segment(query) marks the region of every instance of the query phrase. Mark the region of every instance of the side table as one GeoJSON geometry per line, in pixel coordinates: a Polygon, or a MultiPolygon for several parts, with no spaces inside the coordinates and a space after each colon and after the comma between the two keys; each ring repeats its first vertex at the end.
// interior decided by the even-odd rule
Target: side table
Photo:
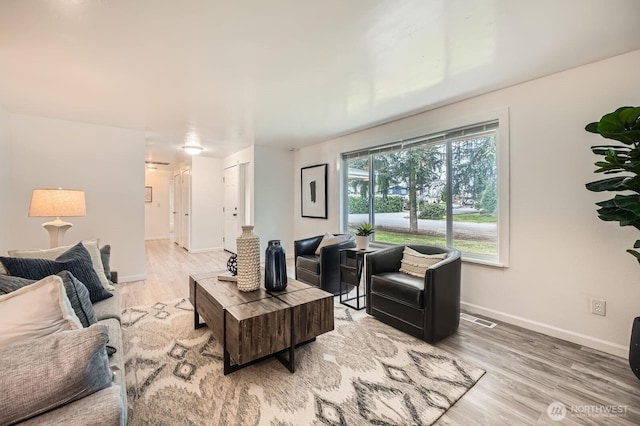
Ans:
{"type": "Polygon", "coordinates": [[[364,264],[365,254],[376,251],[372,249],[362,250],[354,248],[349,248],[340,250],[340,303],[353,309],[360,310],[366,308],[366,288],[361,295],[360,284],[364,264]],[[356,297],[348,297],[351,287],[356,287],[356,297]],[[347,303],[355,300],[355,305],[347,303]]]}

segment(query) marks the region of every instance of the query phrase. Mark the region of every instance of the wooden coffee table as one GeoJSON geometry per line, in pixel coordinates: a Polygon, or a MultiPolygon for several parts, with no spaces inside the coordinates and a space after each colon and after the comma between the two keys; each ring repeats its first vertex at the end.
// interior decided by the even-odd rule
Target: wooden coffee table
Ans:
{"type": "Polygon", "coordinates": [[[225,271],[212,272],[190,275],[190,300],[194,308],[194,328],[208,326],[217,340],[222,343],[224,354],[224,373],[225,375],[274,355],[293,373],[295,369],[295,347],[314,341],[317,336],[334,329],[333,295],[318,288],[306,284],[289,277],[287,288],[281,292],[268,292],[263,287],[253,292],[240,292],[234,282],[218,280],[217,276],[225,271]],[[205,324],[200,323],[200,317],[204,318],[205,324]]]}

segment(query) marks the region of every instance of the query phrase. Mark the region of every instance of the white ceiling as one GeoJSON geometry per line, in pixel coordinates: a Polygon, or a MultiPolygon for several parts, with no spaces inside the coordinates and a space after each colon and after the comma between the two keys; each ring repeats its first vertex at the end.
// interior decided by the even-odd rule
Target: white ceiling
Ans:
{"type": "Polygon", "coordinates": [[[189,131],[197,133],[207,155],[220,157],[252,144],[297,148],[483,93],[640,48],[640,0],[327,0],[317,2],[290,0],[0,0],[0,105],[10,112],[145,130],[148,160],[173,162],[189,131]]]}

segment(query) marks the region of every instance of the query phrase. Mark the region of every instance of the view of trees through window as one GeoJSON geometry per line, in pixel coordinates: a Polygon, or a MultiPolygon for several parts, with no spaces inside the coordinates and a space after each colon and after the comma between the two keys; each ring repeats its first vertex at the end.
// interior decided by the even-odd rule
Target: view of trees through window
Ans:
{"type": "Polygon", "coordinates": [[[484,258],[498,258],[497,235],[498,213],[496,151],[497,125],[480,133],[447,138],[442,136],[435,141],[428,139],[410,144],[397,144],[361,152],[343,155],[347,175],[346,196],[349,232],[363,222],[369,222],[375,226],[374,240],[381,243],[398,244],[430,244],[454,247],[469,255],[484,258]]]}

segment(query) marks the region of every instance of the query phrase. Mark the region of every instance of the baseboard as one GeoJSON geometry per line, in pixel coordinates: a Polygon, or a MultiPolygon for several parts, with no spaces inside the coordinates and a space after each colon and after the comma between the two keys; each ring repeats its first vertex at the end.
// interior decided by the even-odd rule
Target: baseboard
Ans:
{"type": "Polygon", "coordinates": [[[461,307],[469,312],[486,316],[490,318],[538,332],[601,351],[606,353],[624,358],[628,357],[629,348],[618,344],[568,330],[525,318],[509,314],[488,308],[482,307],[471,303],[461,302],[461,307]]]}
{"type": "Polygon", "coordinates": [[[167,235],[168,236],[163,236],[149,237],[145,237],[145,241],[156,240],[169,240],[169,236],[167,235]]]}
{"type": "Polygon", "coordinates": [[[118,283],[123,283],[137,281],[141,281],[146,280],[146,274],[137,274],[139,275],[119,276],[118,279],[118,283]]]}
{"type": "Polygon", "coordinates": [[[221,250],[224,248],[222,247],[213,247],[211,248],[193,249],[188,250],[190,254],[191,253],[200,253],[209,252],[217,250],[221,250]]]}

